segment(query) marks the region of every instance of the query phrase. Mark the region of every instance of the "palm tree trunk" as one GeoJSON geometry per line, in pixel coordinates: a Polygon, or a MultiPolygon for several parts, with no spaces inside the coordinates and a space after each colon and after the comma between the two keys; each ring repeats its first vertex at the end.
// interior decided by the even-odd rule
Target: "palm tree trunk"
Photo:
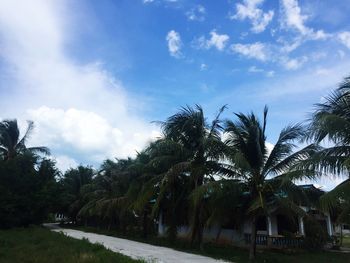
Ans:
{"type": "Polygon", "coordinates": [[[197,232],[198,234],[199,222],[199,207],[197,204],[194,209],[193,221],[192,225],[191,238],[191,245],[194,245],[195,241],[196,243],[197,232]]]}
{"type": "Polygon", "coordinates": [[[113,220],[112,216],[109,221],[108,227],[108,231],[112,230],[111,229],[112,224],[113,220]]]}
{"type": "Polygon", "coordinates": [[[250,246],[249,257],[249,261],[253,261],[255,260],[256,250],[256,237],[257,231],[256,227],[257,223],[256,217],[253,217],[252,221],[251,230],[251,237],[250,246]]]}
{"type": "Polygon", "coordinates": [[[204,224],[201,219],[202,217],[203,204],[201,201],[200,203],[196,205],[194,213],[194,219],[192,228],[191,239],[191,245],[197,244],[198,246],[199,244],[200,249],[203,250],[203,240],[204,224]]]}
{"type": "Polygon", "coordinates": [[[148,233],[147,218],[147,211],[145,208],[143,215],[143,221],[142,219],[143,223],[143,237],[146,238],[147,238],[148,233]]]}
{"type": "Polygon", "coordinates": [[[340,248],[343,244],[343,224],[340,224],[340,248]]]}
{"type": "MultiPolygon", "coordinates": [[[[199,202],[201,203],[195,205],[193,213],[193,219],[191,235],[191,244],[193,247],[194,243],[198,243],[201,247],[202,240],[202,236],[203,228],[201,227],[201,223],[200,216],[202,208],[202,202],[199,202]]],[[[203,184],[203,181],[204,175],[199,175],[195,180],[194,190],[196,189],[203,184]]]]}
{"type": "Polygon", "coordinates": [[[219,241],[222,230],[222,228],[221,224],[220,224],[216,237],[215,241],[218,242],[219,241]]]}

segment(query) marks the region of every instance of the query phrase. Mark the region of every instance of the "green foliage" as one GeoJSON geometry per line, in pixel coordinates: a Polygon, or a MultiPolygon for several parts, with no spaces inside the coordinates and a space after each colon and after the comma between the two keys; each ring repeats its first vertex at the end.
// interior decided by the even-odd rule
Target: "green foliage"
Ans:
{"type": "Polygon", "coordinates": [[[60,184],[63,190],[60,197],[61,199],[61,206],[59,211],[64,213],[72,219],[70,220],[77,221],[77,216],[81,208],[87,203],[87,199],[84,195],[84,190],[87,191],[86,186],[92,183],[92,180],[94,175],[94,171],[91,167],[79,166],[76,168],[72,168],[66,171],[60,180],[60,184]]]}
{"type": "Polygon", "coordinates": [[[17,120],[5,120],[0,123],[0,228],[7,228],[17,226],[25,226],[40,223],[45,220],[50,212],[55,212],[60,204],[59,194],[60,190],[56,180],[60,174],[52,160],[44,159],[40,159],[37,153],[49,154],[49,150],[45,147],[27,147],[26,143],[34,127],[33,122],[28,121],[28,126],[23,137],[21,139],[17,120]]]}
{"type": "Polygon", "coordinates": [[[84,240],[78,240],[71,238],[59,233],[50,232],[49,230],[37,227],[32,227],[30,228],[11,229],[13,230],[0,231],[0,262],[5,263],[20,263],[25,262],[48,263],[59,263],[63,262],[68,263],[109,263],[107,262],[129,263],[144,262],[140,260],[134,260],[128,257],[111,251],[106,249],[101,245],[97,244],[92,244],[84,240]]]}
{"type": "Polygon", "coordinates": [[[43,222],[47,217],[49,212],[55,212],[58,205],[59,188],[55,178],[58,172],[53,161],[47,160],[39,162],[37,158],[31,154],[27,153],[22,155],[18,155],[13,158],[6,161],[0,161],[0,224],[1,228],[7,228],[17,226],[27,226],[30,224],[37,224],[43,222]]]}

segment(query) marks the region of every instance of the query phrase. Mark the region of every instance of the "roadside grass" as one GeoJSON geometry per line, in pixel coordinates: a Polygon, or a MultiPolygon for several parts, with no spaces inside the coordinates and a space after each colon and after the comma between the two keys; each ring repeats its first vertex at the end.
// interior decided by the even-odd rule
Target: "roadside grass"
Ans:
{"type": "MultiPolygon", "coordinates": [[[[131,235],[123,235],[117,232],[104,230],[91,227],[76,227],[68,226],[71,228],[87,232],[91,232],[101,234],[137,241],[154,245],[167,247],[182,251],[206,256],[218,259],[226,260],[238,263],[244,263],[249,262],[248,257],[248,250],[228,245],[220,245],[209,243],[204,244],[204,250],[202,251],[197,248],[193,248],[184,240],[177,240],[174,242],[169,242],[169,240],[165,238],[159,238],[154,236],[150,236],[146,239],[135,234],[131,235]]],[[[256,263],[333,263],[345,263],[350,262],[350,254],[338,252],[331,252],[319,251],[315,252],[305,251],[292,251],[286,250],[284,251],[280,250],[276,251],[266,250],[258,250],[256,263]]]]}
{"type": "Polygon", "coordinates": [[[144,261],[134,260],[128,257],[111,251],[98,244],[92,244],[85,240],[77,240],[66,236],[60,233],[51,232],[50,230],[40,227],[31,227],[27,228],[20,228],[8,230],[0,230],[0,262],[3,263],[59,263],[113,263],[140,263],[144,261]]]}
{"type": "Polygon", "coordinates": [[[343,246],[346,247],[350,248],[350,236],[344,236],[343,239],[343,246]]]}

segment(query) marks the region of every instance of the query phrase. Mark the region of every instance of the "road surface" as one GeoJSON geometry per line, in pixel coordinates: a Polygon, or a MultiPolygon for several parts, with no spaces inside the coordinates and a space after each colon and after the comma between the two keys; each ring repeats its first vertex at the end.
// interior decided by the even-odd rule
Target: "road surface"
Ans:
{"type": "Polygon", "coordinates": [[[130,257],[134,259],[142,259],[147,262],[168,263],[213,263],[226,262],[207,257],[183,252],[168,248],[151,245],[144,243],[103,235],[75,230],[71,229],[67,229],[47,226],[53,231],[58,232],[62,232],[66,235],[77,239],[81,239],[86,238],[92,243],[99,243],[111,250],[125,255],[130,257]]]}

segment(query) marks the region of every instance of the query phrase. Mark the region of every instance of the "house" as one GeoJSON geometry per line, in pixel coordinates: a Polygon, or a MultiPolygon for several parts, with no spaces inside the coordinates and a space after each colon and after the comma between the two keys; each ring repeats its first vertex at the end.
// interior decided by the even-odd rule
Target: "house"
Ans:
{"type": "MultiPolygon", "coordinates": [[[[294,219],[287,218],[278,208],[270,212],[268,216],[263,216],[258,219],[257,226],[257,234],[256,243],[260,245],[266,245],[280,247],[299,247],[303,238],[305,235],[305,229],[304,218],[296,215],[294,219]]],[[[251,221],[247,220],[242,226],[238,227],[228,225],[220,226],[215,226],[204,229],[203,238],[208,241],[213,241],[221,243],[233,243],[237,245],[243,245],[250,242],[251,230],[251,221]]],[[[304,205],[298,206],[306,213],[319,222],[329,236],[333,236],[335,226],[329,213],[325,213],[320,211],[315,208],[304,205]]],[[[162,213],[160,213],[158,223],[158,232],[159,236],[164,236],[166,233],[166,223],[164,220],[162,213]]],[[[182,226],[178,228],[178,236],[181,238],[187,238],[190,230],[188,226],[182,226]]],[[[302,185],[301,188],[310,190],[320,196],[324,192],[312,185],[302,185]]]]}
{"type": "Polygon", "coordinates": [[[348,224],[339,224],[337,225],[336,225],[334,230],[335,230],[334,232],[338,235],[350,235],[350,225],[348,224]]]}
{"type": "Polygon", "coordinates": [[[55,222],[61,222],[59,223],[67,221],[68,219],[64,214],[60,213],[56,213],[54,217],[55,218],[55,222]]]}

